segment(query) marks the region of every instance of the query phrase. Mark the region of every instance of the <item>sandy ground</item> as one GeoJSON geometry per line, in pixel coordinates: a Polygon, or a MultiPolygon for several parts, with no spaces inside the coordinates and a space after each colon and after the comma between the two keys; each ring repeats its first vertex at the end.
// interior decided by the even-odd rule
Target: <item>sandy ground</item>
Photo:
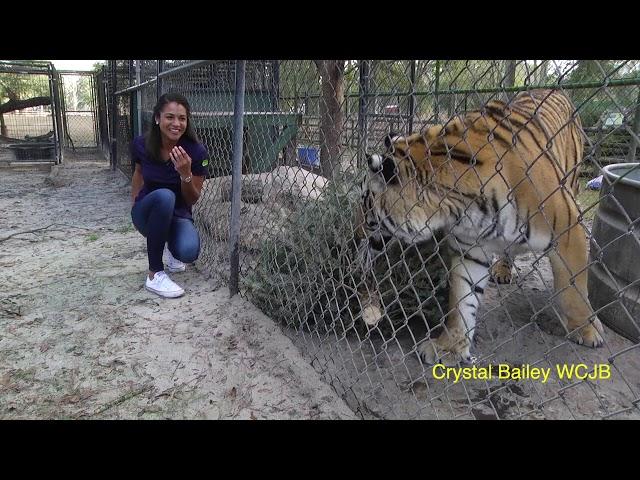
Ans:
{"type": "Polygon", "coordinates": [[[532,273],[532,255],[525,255],[515,260],[518,271],[513,285],[488,284],[480,311],[478,326],[472,353],[478,357],[477,367],[504,364],[519,367],[524,365],[552,369],[548,381],[528,379],[520,381],[498,379],[496,374],[491,380],[473,380],[435,379],[432,367],[419,361],[415,345],[425,340],[425,329],[420,321],[409,321],[408,327],[394,333],[375,327],[363,336],[352,336],[329,342],[304,341],[299,337],[292,338],[321,371],[328,371],[330,376],[338,380],[333,382],[354,411],[366,418],[405,419],[576,419],[585,420],[608,419],[640,419],[640,346],[621,336],[605,326],[604,346],[597,349],[584,347],[564,339],[564,331],[549,306],[553,279],[549,262],[545,258],[532,273]],[[611,366],[611,376],[605,379],[560,379],[556,372],[556,366],[585,364],[590,371],[598,364],[611,366]]]}
{"type": "Polygon", "coordinates": [[[68,160],[63,168],[54,167],[53,173],[0,168],[0,233],[2,278],[0,294],[0,419],[352,419],[357,417],[322,379],[275,324],[252,305],[238,297],[230,298],[227,288],[193,268],[172,277],[188,291],[181,299],[163,299],[142,288],[147,265],[145,239],[131,227],[129,189],[126,179],[119,172],[111,172],[104,161],[68,160]]]}

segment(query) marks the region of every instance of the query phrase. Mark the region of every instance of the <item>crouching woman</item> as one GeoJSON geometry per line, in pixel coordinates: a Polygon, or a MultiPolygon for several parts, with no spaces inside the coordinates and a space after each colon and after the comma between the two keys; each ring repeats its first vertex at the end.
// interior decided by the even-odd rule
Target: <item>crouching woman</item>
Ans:
{"type": "Polygon", "coordinates": [[[200,237],[192,218],[192,207],[199,199],[206,173],[208,152],[199,141],[192,124],[190,107],[186,97],[176,93],[168,93],[161,96],[154,108],[151,128],[145,136],[138,136],[132,141],[131,152],[135,167],[132,179],[132,220],[135,227],[146,239],[149,270],[145,285],[146,289],[163,297],[178,297],[184,295],[184,289],[174,282],[165,271],[172,273],[184,271],[187,263],[195,262],[200,252],[200,237]]]}

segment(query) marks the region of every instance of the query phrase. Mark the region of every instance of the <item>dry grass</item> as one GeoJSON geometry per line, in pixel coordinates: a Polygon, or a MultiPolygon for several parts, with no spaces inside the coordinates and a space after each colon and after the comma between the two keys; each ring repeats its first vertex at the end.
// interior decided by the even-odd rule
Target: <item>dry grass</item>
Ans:
{"type": "Polygon", "coordinates": [[[581,178],[580,183],[580,189],[577,198],[578,205],[583,213],[584,218],[590,222],[592,221],[596,213],[598,205],[600,192],[596,190],[591,190],[587,189],[586,184],[591,178],[581,178]]]}

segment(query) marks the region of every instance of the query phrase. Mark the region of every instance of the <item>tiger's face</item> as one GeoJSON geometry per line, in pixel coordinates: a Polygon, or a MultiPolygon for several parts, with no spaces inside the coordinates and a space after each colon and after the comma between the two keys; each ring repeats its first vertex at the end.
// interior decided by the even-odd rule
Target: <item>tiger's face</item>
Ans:
{"type": "MultiPolygon", "coordinates": [[[[366,155],[369,170],[368,174],[369,188],[376,194],[384,193],[387,189],[402,188],[408,179],[406,174],[410,172],[411,166],[409,163],[415,164],[415,156],[421,152],[412,151],[405,137],[399,135],[391,134],[384,138],[386,150],[381,154],[366,155]]],[[[419,159],[423,161],[424,157],[419,159]]]]}
{"type": "Polygon", "coordinates": [[[363,186],[363,205],[368,223],[369,230],[381,229],[382,231],[409,241],[425,240],[424,230],[430,217],[437,207],[437,201],[431,191],[430,184],[433,179],[433,170],[426,143],[419,133],[406,137],[391,134],[385,138],[385,151],[381,154],[366,155],[369,170],[363,186]],[[398,224],[398,218],[403,220],[398,224]]]}
{"type": "Polygon", "coordinates": [[[435,126],[421,132],[404,136],[390,135],[385,138],[385,151],[381,154],[367,155],[369,171],[364,185],[363,202],[365,211],[370,208],[375,213],[366,218],[377,217],[384,228],[394,235],[409,241],[424,241],[430,238],[435,230],[449,226],[456,218],[455,212],[460,212],[461,202],[465,203],[482,191],[482,177],[491,177],[483,174],[483,169],[489,162],[490,151],[485,135],[466,131],[462,120],[455,119],[444,126],[435,126]]]}
{"type": "Polygon", "coordinates": [[[385,191],[403,190],[404,193],[418,198],[417,192],[411,192],[414,187],[437,190],[439,186],[452,187],[460,191],[478,191],[482,185],[474,171],[481,174],[492,172],[484,172],[496,155],[495,147],[489,138],[489,129],[480,121],[474,122],[473,129],[466,125],[463,119],[455,118],[445,125],[431,127],[419,133],[415,133],[405,136],[390,134],[383,140],[386,148],[385,153],[367,156],[369,168],[369,178],[372,188],[378,193],[385,191]]]}
{"type": "Polygon", "coordinates": [[[384,196],[394,197],[405,196],[417,199],[416,187],[418,187],[417,176],[420,171],[424,183],[428,182],[430,175],[426,168],[417,166],[428,164],[428,157],[424,142],[409,144],[407,137],[391,134],[384,139],[386,150],[381,154],[366,155],[369,170],[366,187],[377,197],[384,196]]]}

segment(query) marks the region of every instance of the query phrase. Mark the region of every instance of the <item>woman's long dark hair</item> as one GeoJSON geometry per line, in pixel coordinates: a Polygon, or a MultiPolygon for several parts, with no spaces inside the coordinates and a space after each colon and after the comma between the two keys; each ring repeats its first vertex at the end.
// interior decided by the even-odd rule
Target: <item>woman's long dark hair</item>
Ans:
{"type": "Polygon", "coordinates": [[[160,153],[162,145],[160,126],[154,121],[161,116],[162,109],[168,104],[172,102],[178,103],[186,109],[187,117],[187,126],[183,136],[188,138],[193,141],[199,143],[199,139],[192,124],[191,113],[191,108],[186,98],[182,95],[178,93],[166,93],[161,96],[154,107],[151,126],[145,137],[145,147],[151,159],[157,162],[164,163],[160,153]]]}

